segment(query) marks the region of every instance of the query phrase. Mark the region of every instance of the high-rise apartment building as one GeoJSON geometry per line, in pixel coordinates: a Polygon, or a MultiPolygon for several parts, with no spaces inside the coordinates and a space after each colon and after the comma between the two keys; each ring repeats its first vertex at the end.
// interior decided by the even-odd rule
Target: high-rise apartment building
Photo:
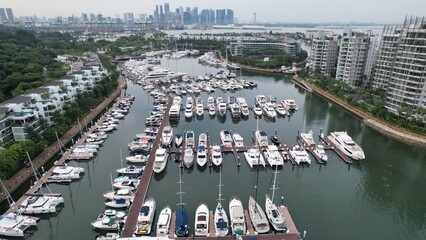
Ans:
{"type": "Polygon", "coordinates": [[[336,79],[343,81],[352,86],[356,86],[363,85],[366,80],[365,71],[367,59],[368,54],[370,46],[370,38],[369,34],[357,32],[354,32],[350,29],[345,29],[341,40],[336,73],[336,79]]]}
{"type": "Polygon", "coordinates": [[[226,11],[225,24],[233,24],[234,22],[234,11],[230,9],[227,9],[226,11]]]}
{"type": "Polygon", "coordinates": [[[426,19],[423,17],[407,17],[401,26],[387,26],[384,28],[375,70],[372,86],[377,89],[384,89],[387,93],[387,97],[385,102],[385,106],[389,111],[398,112],[402,105],[405,104],[413,109],[413,112],[407,114],[411,115],[418,109],[426,109],[426,19]]]}
{"type": "Polygon", "coordinates": [[[128,13],[124,13],[124,20],[127,25],[133,25],[134,23],[134,14],[129,12],[128,13]]]}
{"type": "Polygon", "coordinates": [[[7,17],[6,12],[4,8],[0,8],[0,24],[8,24],[9,22],[7,17]]]}
{"type": "Polygon", "coordinates": [[[13,10],[10,8],[6,8],[6,13],[8,18],[9,24],[14,24],[14,19],[13,10]]]}
{"type": "Polygon", "coordinates": [[[312,71],[319,71],[326,76],[330,76],[334,75],[337,56],[337,44],[338,46],[337,40],[333,37],[327,36],[322,32],[318,32],[312,41],[311,53],[309,59],[309,66],[312,71]]]}

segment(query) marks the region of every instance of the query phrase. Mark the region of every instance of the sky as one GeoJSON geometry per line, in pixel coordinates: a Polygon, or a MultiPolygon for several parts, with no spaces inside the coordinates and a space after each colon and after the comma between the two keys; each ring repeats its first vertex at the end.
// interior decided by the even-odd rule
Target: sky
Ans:
{"type": "Polygon", "coordinates": [[[204,8],[220,9],[229,8],[235,11],[235,17],[243,21],[253,21],[253,13],[256,12],[258,22],[319,23],[339,22],[344,23],[356,22],[373,23],[402,23],[406,15],[421,16],[426,16],[426,0],[171,0],[165,1],[149,0],[40,0],[0,0],[0,8],[12,8],[15,16],[29,16],[36,15],[39,17],[72,16],[81,16],[81,13],[100,13],[106,16],[115,17],[117,13],[122,17],[124,12],[132,12],[137,16],[141,13],[153,14],[156,5],[160,5],[166,2],[170,3],[170,9],[173,11],[180,6],[185,7],[198,7],[199,11],[204,8]]]}

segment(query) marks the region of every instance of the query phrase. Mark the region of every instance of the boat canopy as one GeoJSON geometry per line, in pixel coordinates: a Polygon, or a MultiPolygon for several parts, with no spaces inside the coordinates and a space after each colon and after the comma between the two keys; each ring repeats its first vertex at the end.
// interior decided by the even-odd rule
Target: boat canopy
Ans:
{"type": "Polygon", "coordinates": [[[220,229],[227,228],[228,228],[228,223],[226,222],[221,218],[216,222],[216,227],[220,229]]]}

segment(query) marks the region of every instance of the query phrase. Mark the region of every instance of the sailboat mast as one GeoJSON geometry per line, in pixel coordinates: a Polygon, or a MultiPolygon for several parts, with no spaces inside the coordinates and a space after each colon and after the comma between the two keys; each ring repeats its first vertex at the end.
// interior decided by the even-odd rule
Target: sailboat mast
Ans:
{"type": "Polygon", "coordinates": [[[219,188],[219,195],[217,200],[220,204],[221,202],[221,201],[225,199],[222,199],[221,186],[222,186],[221,179],[221,168],[223,167],[220,167],[220,173],[219,186],[218,184],[219,188]]]}
{"type": "Polygon", "coordinates": [[[274,181],[272,189],[272,202],[274,202],[274,200],[275,190],[277,189],[276,186],[277,172],[278,174],[277,168],[277,164],[275,169],[274,176],[274,181]]]}

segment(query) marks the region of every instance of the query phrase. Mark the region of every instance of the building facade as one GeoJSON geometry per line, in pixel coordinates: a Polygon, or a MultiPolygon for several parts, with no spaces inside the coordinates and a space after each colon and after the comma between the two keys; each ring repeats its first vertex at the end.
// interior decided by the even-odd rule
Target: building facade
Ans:
{"type": "Polygon", "coordinates": [[[230,49],[231,55],[235,56],[239,56],[243,55],[245,50],[256,50],[265,48],[269,48],[282,50],[289,54],[294,55],[300,53],[301,49],[301,43],[297,41],[291,40],[286,40],[267,38],[255,38],[252,37],[248,38],[240,38],[234,39],[230,41],[230,49]]]}
{"type": "Polygon", "coordinates": [[[309,66],[312,71],[317,71],[321,72],[324,76],[330,76],[334,75],[335,71],[335,67],[337,58],[337,47],[338,43],[335,38],[330,36],[326,36],[323,32],[318,32],[315,37],[312,41],[311,53],[309,59],[309,66]]]}
{"type": "Polygon", "coordinates": [[[384,89],[387,93],[387,97],[385,103],[385,107],[396,114],[404,103],[414,111],[408,115],[415,115],[415,110],[426,108],[426,19],[423,17],[407,17],[401,26],[386,26],[383,31],[381,43],[373,80],[372,87],[378,89],[384,89]]]}
{"type": "Polygon", "coordinates": [[[336,79],[343,81],[352,86],[358,86],[363,85],[366,81],[365,71],[366,67],[368,54],[370,47],[370,35],[366,33],[354,32],[349,29],[345,29],[341,40],[336,72],[336,79]]]}

